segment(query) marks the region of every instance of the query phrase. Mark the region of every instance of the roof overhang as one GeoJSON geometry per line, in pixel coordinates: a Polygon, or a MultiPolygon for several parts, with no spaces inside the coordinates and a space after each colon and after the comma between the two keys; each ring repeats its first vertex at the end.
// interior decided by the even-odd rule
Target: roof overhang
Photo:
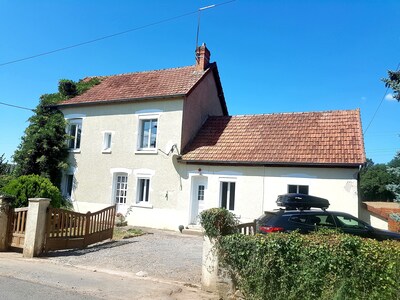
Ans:
{"type": "Polygon", "coordinates": [[[155,101],[167,100],[184,98],[186,94],[174,94],[174,95],[152,96],[152,97],[130,98],[120,99],[116,99],[100,101],[83,102],[79,103],[72,103],[62,104],[52,105],[53,107],[64,108],[80,106],[87,106],[102,105],[106,105],[120,103],[126,103],[140,101],[152,101],[157,100],[155,101]]]}
{"type": "Polygon", "coordinates": [[[313,163],[291,162],[270,162],[236,161],[219,161],[197,160],[186,160],[179,157],[178,162],[186,164],[203,165],[209,165],[232,166],[237,166],[270,167],[296,167],[319,168],[353,168],[351,169],[357,168],[359,169],[364,163],[313,163]]]}

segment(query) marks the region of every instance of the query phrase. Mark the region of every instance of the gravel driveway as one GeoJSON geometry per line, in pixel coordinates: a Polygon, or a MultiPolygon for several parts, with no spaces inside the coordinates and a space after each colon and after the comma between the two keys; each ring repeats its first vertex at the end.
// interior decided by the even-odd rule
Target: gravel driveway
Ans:
{"type": "Polygon", "coordinates": [[[79,250],[56,251],[47,253],[47,259],[58,263],[117,271],[129,272],[154,278],[177,281],[191,284],[200,285],[202,258],[202,252],[203,238],[199,236],[185,235],[178,232],[158,230],[154,229],[143,229],[148,234],[118,241],[108,241],[91,246],[85,249],[79,250]]]}

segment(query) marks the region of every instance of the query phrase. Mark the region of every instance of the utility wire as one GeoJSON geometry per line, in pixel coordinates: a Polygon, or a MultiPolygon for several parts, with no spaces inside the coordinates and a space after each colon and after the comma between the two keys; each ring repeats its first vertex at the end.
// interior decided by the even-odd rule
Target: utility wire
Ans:
{"type": "Polygon", "coordinates": [[[33,111],[34,113],[34,109],[32,109],[20,106],[10,104],[2,102],[0,102],[0,105],[3,105],[12,107],[21,109],[26,110],[33,111]]]}
{"type": "MultiPolygon", "coordinates": [[[[79,47],[84,45],[93,43],[110,38],[121,35],[147,28],[153,26],[172,21],[181,18],[194,14],[198,13],[200,9],[199,10],[193,11],[176,16],[164,19],[151,23],[134,28],[119,32],[83,42],[60,48],[30,56],[3,63],[0,63],[0,67],[11,64],[23,61],[28,60],[47,55],[66,50],[73,48],[79,47]]],[[[206,8],[212,8],[231,3],[237,0],[228,1],[213,5],[206,8]]]]}
{"type": "MultiPolygon", "coordinates": [[[[387,87],[383,96],[380,102],[371,119],[368,125],[364,131],[364,135],[365,135],[373,121],[384,100],[388,92],[389,88],[390,87],[387,87]]],[[[396,71],[395,69],[396,73],[398,71],[400,67],[400,62],[397,66],[396,71]]]]}

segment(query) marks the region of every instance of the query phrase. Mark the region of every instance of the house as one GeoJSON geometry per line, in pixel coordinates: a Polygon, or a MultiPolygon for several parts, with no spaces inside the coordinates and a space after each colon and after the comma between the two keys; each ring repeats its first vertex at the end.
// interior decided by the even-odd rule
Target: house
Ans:
{"type": "Polygon", "coordinates": [[[395,202],[368,201],[362,203],[360,214],[360,218],[377,228],[394,231],[396,232],[400,232],[400,226],[399,222],[396,222],[394,218],[391,218],[391,214],[396,214],[400,215],[400,204],[395,202]]]}
{"type": "Polygon", "coordinates": [[[196,65],[185,67],[100,77],[101,82],[84,93],[61,103],[59,107],[68,121],[68,132],[74,137],[70,142],[70,169],[65,173],[63,181],[63,192],[70,197],[76,210],[82,212],[91,211],[116,203],[118,211],[126,216],[129,224],[161,228],[177,229],[179,225],[196,224],[199,212],[210,207],[226,207],[239,216],[242,221],[252,220],[262,214],[264,210],[275,207],[276,195],[288,192],[301,192],[329,198],[332,209],[343,210],[358,216],[358,172],[365,158],[359,110],[238,116],[229,116],[216,63],[210,63],[210,51],[203,45],[196,50],[196,65]]]}

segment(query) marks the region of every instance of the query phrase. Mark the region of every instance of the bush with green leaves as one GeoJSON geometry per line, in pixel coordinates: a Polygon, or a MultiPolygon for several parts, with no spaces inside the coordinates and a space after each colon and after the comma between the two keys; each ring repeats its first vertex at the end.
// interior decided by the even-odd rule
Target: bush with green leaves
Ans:
{"type": "Polygon", "coordinates": [[[10,204],[14,207],[24,207],[28,206],[28,198],[48,198],[52,200],[50,204],[54,207],[60,207],[63,201],[63,199],[60,190],[51,183],[49,179],[36,175],[24,175],[12,180],[6,185],[2,188],[1,193],[14,198],[14,202],[10,204]]]}
{"type": "Polygon", "coordinates": [[[238,232],[236,227],[239,223],[239,222],[235,215],[230,212],[224,208],[210,208],[212,209],[205,210],[201,212],[199,217],[200,219],[200,223],[205,230],[205,234],[210,238],[217,238],[226,235],[238,232]]]}
{"type": "Polygon", "coordinates": [[[387,241],[381,242],[349,235],[333,230],[320,230],[308,235],[303,235],[297,232],[249,236],[237,233],[225,235],[221,220],[229,220],[228,232],[235,232],[233,226],[235,218],[233,214],[219,209],[213,209],[202,212],[201,217],[206,236],[215,238],[220,263],[230,272],[233,281],[244,294],[246,299],[280,299],[284,300],[297,299],[380,299],[400,299],[400,241],[387,241]]]}

